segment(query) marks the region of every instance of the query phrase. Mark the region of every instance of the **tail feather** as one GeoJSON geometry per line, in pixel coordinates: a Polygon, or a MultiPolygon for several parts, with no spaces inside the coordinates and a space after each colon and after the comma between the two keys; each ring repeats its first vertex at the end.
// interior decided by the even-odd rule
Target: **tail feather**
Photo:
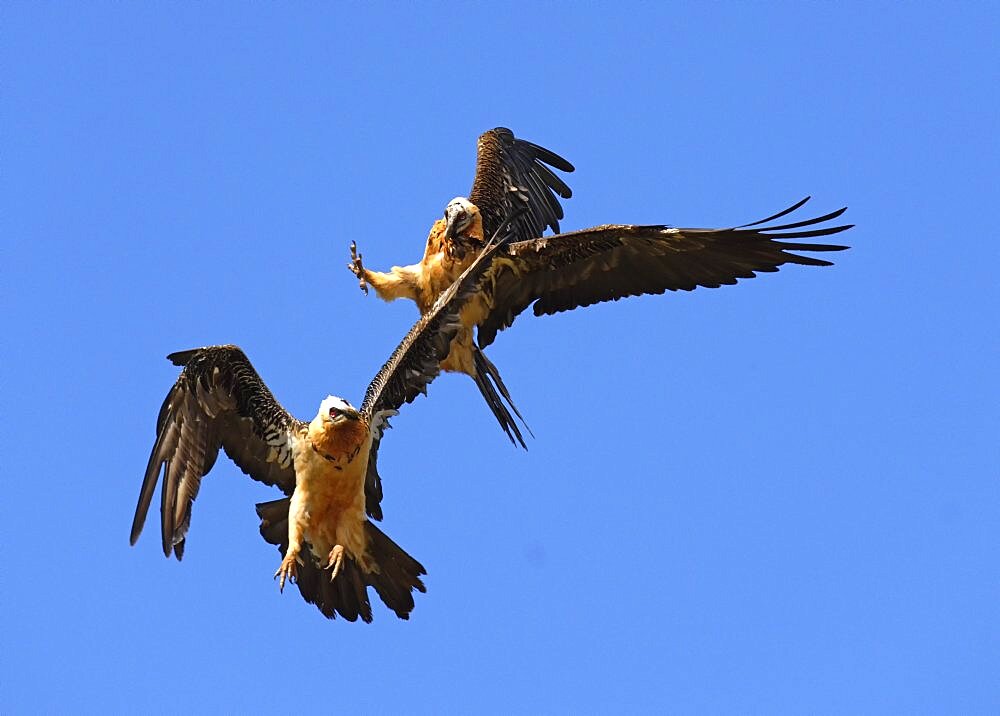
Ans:
{"type": "Polygon", "coordinates": [[[408,554],[371,522],[365,522],[369,546],[369,553],[380,571],[365,574],[366,583],[374,587],[382,600],[400,619],[407,619],[414,607],[413,590],[427,592],[420,576],[426,574],[426,570],[418,561],[408,554]]]}
{"type": "MultiPolygon", "coordinates": [[[[338,614],[349,621],[356,621],[359,616],[366,622],[372,621],[371,607],[365,587],[346,592],[342,591],[342,585],[361,583],[360,571],[353,559],[346,559],[336,581],[329,579],[329,574],[318,565],[307,549],[303,557],[303,563],[299,565],[296,583],[303,598],[309,603],[314,604],[327,618],[334,619],[338,614]]],[[[288,521],[289,497],[256,505],[256,510],[261,520],[260,533],[267,542],[278,546],[282,557],[286,554],[288,545],[288,521]]]]}
{"type": "MultiPolygon", "coordinates": [[[[379,572],[366,573],[354,559],[346,555],[340,572],[334,581],[330,579],[330,572],[319,565],[308,550],[304,551],[296,582],[302,597],[309,603],[314,604],[328,618],[332,619],[339,615],[349,621],[355,621],[360,617],[365,623],[372,622],[372,612],[367,587],[374,587],[382,600],[400,619],[407,619],[414,606],[412,590],[427,591],[419,577],[426,573],[422,565],[404,551],[369,521],[365,525],[369,546],[369,553],[379,572]]],[[[260,532],[266,542],[277,545],[283,557],[288,550],[288,513],[290,499],[286,498],[258,504],[256,508],[261,521],[260,532]]]]}
{"type": "Polygon", "coordinates": [[[534,437],[532,432],[515,405],[507,388],[502,379],[496,366],[489,360],[478,346],[474,346],[473,351],[476,373],[474,380],[481,393],[500,425],[513,444],[519,444],[522,448],[527,449],[525,441],[514,418],[515,414],[530,435],[534,437]]]}

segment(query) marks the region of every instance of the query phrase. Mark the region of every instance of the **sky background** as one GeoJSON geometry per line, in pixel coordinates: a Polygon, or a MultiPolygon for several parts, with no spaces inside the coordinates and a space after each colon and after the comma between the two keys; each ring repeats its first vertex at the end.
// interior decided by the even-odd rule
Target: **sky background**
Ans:
{"type": "Polygon", "coordinates": [[[381,5],[6,2],[2,11],[2,296],[7,318],[2,361],[3,523],[0,706],[4,712],[346,711],[353,712],[997,713],[1000,708],[1000,457],[997,193],[999,60],[997,4],[793,3],[381,5]],[[564,231],[612,222],[724,227],[762,218],[811,193],[801,219],[847,205],[851,229],[833,268],[792,267],[737,286],[622,301],[537,320],[526,314],[489,349],[535,435],[526,453],[508,444],[469,378],[446,374],[396,419],[379,455],[386,490],[384,530],[429,569],[409,623],[375,603],[375,623],[332,621],[271,580],[280,556],[258,536],[254,503],[278,496],[221,459],[202,486],[183,564],[162,558],[156,513],[134,549],[127,537],[160,403],[179,372],[164,355],[203,344],[239,343],[283,405],[308,419],[327,392],[360,402],[367,384],[416,317],[414,304],[365,298],[345,267],[352,238],[372,269],[417,261],[429,227],[451,198],[471,188],[477,135],[500,124],[574,162],[564,231]]]}

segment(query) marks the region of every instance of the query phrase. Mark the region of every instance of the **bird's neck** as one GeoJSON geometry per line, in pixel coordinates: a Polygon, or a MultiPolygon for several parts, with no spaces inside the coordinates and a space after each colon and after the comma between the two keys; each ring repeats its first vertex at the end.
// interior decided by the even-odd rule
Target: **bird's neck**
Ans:
{"type": "Polygon", "coordinates": [[[344,420],[337,422],[330,422],[318,416],[309,425],[307,437],[312,449],[327,460],[333,462],[350,462],[361,452],[364,447],[369,435],[368,427],[363,420],[344,420]]]}

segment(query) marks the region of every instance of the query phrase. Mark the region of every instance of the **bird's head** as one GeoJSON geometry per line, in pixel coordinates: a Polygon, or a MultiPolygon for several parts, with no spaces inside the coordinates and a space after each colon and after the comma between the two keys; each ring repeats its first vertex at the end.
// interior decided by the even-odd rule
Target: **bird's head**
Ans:
{"type": "Polygon", "coordinates": [[[358,411],[345,400],[335,396],[329,396],[321,402],[317,418],[322,424],[341,424],[348,421],[356,421],[360,419],[360,415],[358,411]]]}
{"type": "Polygon", "coordinates": [[[457,236],[465,233],[470,229],[478,229],[479,236],[475,238],[481,238],[482,226],[479,208],[467,199],[463,197],[455,197],[446,207],[444,215],[446,221],[445,236],[446,240],[452,240],[457,236]]]}
{"type": "Polygon", "coordinates": [[[357,410],[341,397],[329,396],[321,402],[318,414],[308,426],[307,437],[313,448],[328,460],[335,462],[345,461],[350,462],[370,436],[368,424],[357,410]]]}

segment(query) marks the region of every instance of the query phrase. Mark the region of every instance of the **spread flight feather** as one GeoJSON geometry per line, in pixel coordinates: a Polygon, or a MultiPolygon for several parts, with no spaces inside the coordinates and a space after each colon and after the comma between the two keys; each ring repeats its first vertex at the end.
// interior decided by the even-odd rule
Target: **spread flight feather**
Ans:
{"type": "Polygon", "coordinates": [[[483,251],[455,283],[447,289],[413,327],[369,385],[359,411],[333,395],[324,400],[316,417],[309,423],[294,418],[278,403],[241,349],[233,345],[208,347],[170,354],[169,359],[184,369],[161,407],[157,421],[157,434],[144,477],[129,540],[134,544],[140,535],[160,474],[164,475],[161,493],[161,537],[164,554],[182,558],[193,505],[203,476],[212,468],[220,448],[251,478],[280,488],[287,498],[258,505],[263,537],[279,547],[284,559],[276,577],[297,579],[301,595],[331,618],[337,613],[350,620],[372,618],[366,588],[371,585],[390,608],[402,619],[414,608],[412,590],[423,591],[423,567],[373,525],[367,517],[381,518],[381,483],[375,464],[386,419],[427,390],[460,327],[459,315],[499,247],[499,243],[483,251]]]}

